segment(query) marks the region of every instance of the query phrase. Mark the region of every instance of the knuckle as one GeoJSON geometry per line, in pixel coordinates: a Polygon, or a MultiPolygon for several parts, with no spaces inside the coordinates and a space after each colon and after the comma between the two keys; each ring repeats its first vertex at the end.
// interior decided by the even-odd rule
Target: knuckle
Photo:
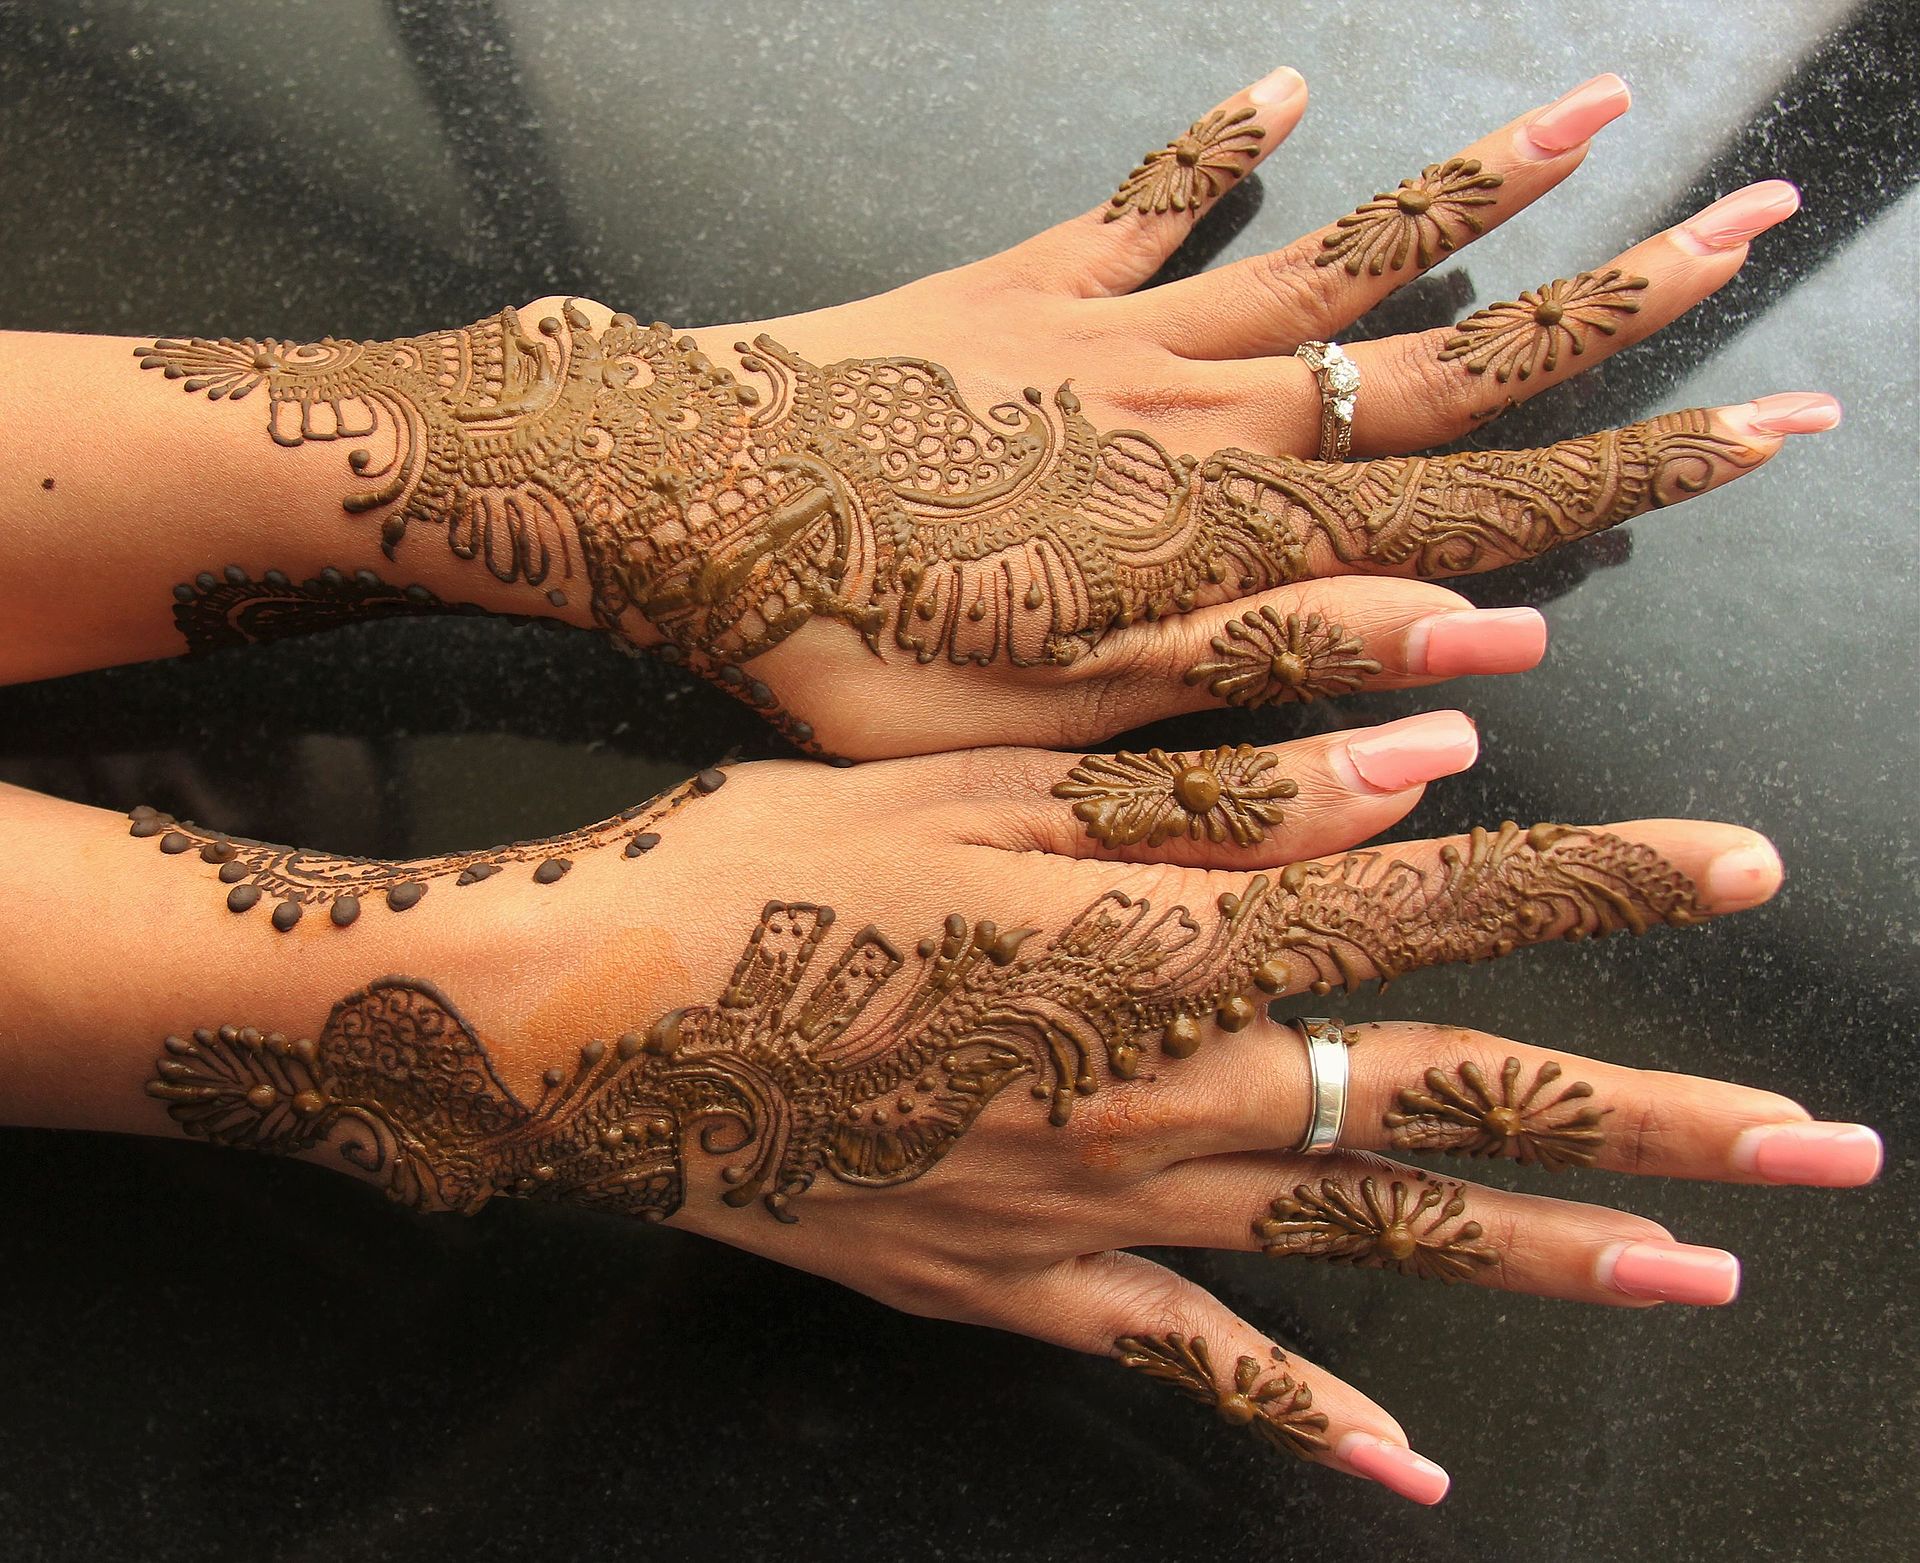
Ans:
{"type": "Polygon", "coordinates": [[[1648,1172],[1670,1160],[1666,1144],[1676,1128],[1669,1111],[1656,1094],[1640,1094],[1623,1104],[1616,1104],[1604,1123],[1613,1125],[1607,1138],[1613,1142],[1617,1164],[1623,1171],[1648,1172]]]}
{"type": "Polygon", "coordinates": [[[1308,338],[1347,318],[1351,311],[1346,306],[1350,299],[1345,272],[1338,266],[1318,266],[1298,244],[1251,257],[1248,262],[1248,278],[1263,292],[1278,316],[1308,338]]]}

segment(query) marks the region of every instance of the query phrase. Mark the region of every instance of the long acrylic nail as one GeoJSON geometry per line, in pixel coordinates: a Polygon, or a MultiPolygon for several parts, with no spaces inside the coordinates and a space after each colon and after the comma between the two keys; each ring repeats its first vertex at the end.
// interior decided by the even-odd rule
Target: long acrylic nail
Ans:
{"type": "Polygon", "coordinates": [[[1801,204],[1800,191],[1785,180],[1768,180],[1752,184],[1720,198],[1672,230],[1677,242],[1697,255],[1704,256],[1741,246],[1795,213],[1801,204]]]}
{"type": "Polygon", "coordinates": [[[1336,1455],[1354,1471],[1417,1503],[1433,1506],[1444,1498],[1450,1486],[1450,1477],[1442,1467],[1408,1448],[1370,1434],[1350,1433],[1336,1446],[1336,1455]]]}
{"type": "Polygon", "coordinates": [[[1281,66],[1252,86],[1248,92],[1249,102],[1255,106],[1268,107],[1290,102],[1305,90],[1305,80],[1298,71],[1288,66],[1281,66]]]}
{"type": "Polygon", "coordinates": [[[1614,1245],[1601,1254],[1595,1271],[1599,1284],[1630,1298],[1710,1306],[1729,1304],[1739,1291],[1740,1265],[1736,1256],[1723,1250],[1668,1241],[1640,1241],[1614,1245]]]}
{"type": "Polygon", "coordinates": [[[1750,1128],[1737,1137],[1731,1157],[1736,1170],[1754,1175],[1768,1183],[1840,1188],[1855,1187],[1871,1182],[1879,1173],[1883,1160],[1883,1146],[1879,1135],[1866,1125],[1823,1122],[1791,1122],[1750,1128]]]}
{"type": "Polygon", "coordinates": [[[1757,906],[1769,898],[1780,885],[1783,873],[1780,857],[1770,842],[1760,839],[1721,852],[1709,862],[1702,877],[1702,883],[1710,909],[1716,912],[1738,911],[1757,906]]]}
{"type": "Polygon", "coordinates": [[[1367,792],[1391,793],[1466,770],[1478,755],[1478,732],[1471,720],[1456,710],[1426,713],[1384,725],[1348,739],[1339,751],[1367,792]]]}
{"type": "Polygon", "coordinates": [[[1519,672],[1534,668],[1544,655],[1547,641],[1546,621],[1535,609],[1524,608],[1472,609],[1442,613],[1416,622],[1408,631],[1406,651],[1408,671],[1442,677],[1519,672]]]}
{"type": "Polygon", "coordinates": [[[1614,73],[1604,73],[1580,85],[1532,117],[1518,131],[1515,138],[1519,155],[1536,161],[1557,157],[1578,147],[1631,107],[1631,95],[1626,83],[1614,73]]]}
{"type": "Polygon", "coordinates": [[[1826,432],[1838,426],[1842,418],[1842,408],[1836,398],[1824,393],[1793,392],[1772,394],[1727,411],[1729,420],[1754,433],[1787,435],[1826,432]]]}

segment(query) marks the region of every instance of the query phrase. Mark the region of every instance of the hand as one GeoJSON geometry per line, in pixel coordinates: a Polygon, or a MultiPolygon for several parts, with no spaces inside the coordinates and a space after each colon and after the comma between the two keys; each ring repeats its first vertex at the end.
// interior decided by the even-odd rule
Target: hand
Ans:
{"type": "Polygon", "coordinates": [[[1276,1345],[1201,1287],[1127,1250],[1145,1246],[1237,1248],[1614,1305],[1731,1300],[1738,1262],[1622,1211],[1476,1186],[1455,1162],[1387,1159],[1426,1152],[1510,1157],[1549,1173],[1580,1166],[1738,1182],[1864,1183],[1879,1164],[1871,1130],[1813,1123],[1793,1101],[1733,1084],[1618,1068],[1559,1049],[1418,1022],[1353,1027],[1351,1105],[1335,1152],[1296,1154],[1310,1105],[1303,1043],[1266,1002],[1544,941],[1696,921],[1764,901],[1780,878],[1769,844],[1737,827],[1685,821],[1520,829],[1349,852],[1413,805],[1422,780],[1472,760],[1472,727],[1440,712],[1375,729],[1257,749],[1085,759],[1001,748],[833,771],[797,763],[741,765],[577,838],[454,863],[329,865],[250,844],[191,852],[201,833],[146,813],[131,832],[196,902],[267,882],[290,901],[327,885],[354,913],[265,933],[265,902],[205,944],[209,959],[261,984],[251,1010],[208,1015],[157,1050],[148,1090],[183,1128],[216,1141],[346,1160],[415,1208],[473,1210],[501,1193],[573,1201],[693,1229],[849,1284],[895,1306],[1103,1353],[1181,1390],[1277,1447],[1435,1502],[1447,1481],[1373,1400],[1276,1345]],[[313,973],[351,969],[387,975],[328,1004],[314,998],[313,973]],[[290,997],[282,951],[294,952],[305,995],[290,997]],[[220,945],[265,939],[243,962],[220,945]]]}
{"type": "Polygon", "coordinates": [[[1788,434],[1832,427],[1833,399],[1804,393],[1677,413],[1535,451],[1413,457],[1649,335],[1731,278],[1755,236],[1793,211],[1798,195],[1781,181],[1750,186],[1598,267],[1447,328],[1359,344],[1351,462],[1320,463],[1323,397],[1297,345],[1335,336],[1409,279],[1531,203],[1579,166],[1591,136],[1628,106],[1624,84],[1602,76],[1282,249],[1138,293],[1224,190],[1277,147],[1305,109],[1305,84],[1285,70],[1227,101],[1128,178],[1111,201],[997,256],[835,309],[679,336],[577,300],[547,299],[468,329],[392,343],[154,342],[140,361],[214,398],[245,398],[283,446],[349,439],[358,480],[345,501],[399,572],[393,581],[216,579],[182,587],[181,625],[211,644],[269,622],[448,607],[447,597],[596,623],[714,677],[812,751],[860,758],[996,742],[1078,743],[1218,701],[1251,704],[1530,667],[1544,651],[1544,624],[1531,609],[1484,612],[1423,579],[1492,568],[1717,486],[1771,458],[1788,434]],[[448,585],[431,572],[449,560],[468,561],[448,585]]]}

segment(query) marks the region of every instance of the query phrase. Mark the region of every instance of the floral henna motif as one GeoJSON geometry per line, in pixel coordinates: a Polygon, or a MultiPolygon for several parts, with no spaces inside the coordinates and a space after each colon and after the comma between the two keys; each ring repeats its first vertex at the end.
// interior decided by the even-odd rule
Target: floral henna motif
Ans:
{"type": "Polygon", "coordinates": [[[1371,1268],[1390,1268],[1411,1277],[1455,1283],[1498,1261],[1494,1250],[1478,1242],[1484,1233],[1478,1222],[1462,1220],[1467,1206],[1461,1185],[1441,1182],[1415,1184],[1396,1179],[1382,1185],[1371,1177],[1355,1181],[1330,1178],[1296,1187],[1291,1194],[1272,1201],[1269,1214],[1253,1222],[1254,1233],[1267,1255],[1313,1257],[1371,1268]]]}
{"type": "Polygon", "coordinates": [[[421,902],[433,883],[451,878],[457,888],[485,882],[509,866],[531,864],[529,878],[538,885],[554,884],[573,868],[573,855],[624,840],[624,856],[633,859],[653,849],[661,839],[655,827],[689,799],[716,791],[725,781],[725,772],[711,768],[680,787],[600,823],[558,836],[436,858],[396,861],[343,857],[261,842],[204,828],[141,804],[129,813],[131,837],[156,838],[160,852],[172,857],[193,853],[203,864],[216,866],[229,912],[246,913],[266,901],[272,901],[271,926],[284,934],[298,925],[307,907],[327,906],[332,927],[347,928],[357,921],[365,902],[377,897],[393,912],[405,912],[421,902]]]}
{"type": "Polygon", "coordinates": [[[1381,193],[1338,222],[1323,239],[1316,265],[1342,264],[1350,275],[1398,272],[1412,259],[1419,271],[1427,270],[1466,239],[1486,231],[1477,209],[1495,204],[1497,198],[1488,193],[1504,183],[1501,174],[1484,172],[1478,159],[1455,158],[1424,168],[1419,175],[1402,181],[1395,190],[1381,193]]]}
{"type": "Polygon", "coordinates": [[[1176,836],[1248,846],[1265,839],[1268,827],[1282,820],[1282,803],[1298,795],[1297,783],[1271,773],[1279,763],[1272,753],[1245,744],[1184,756],[1153,749],[1143,755],[1126,752],[1085,757],[1052,790],[1054,797],[1075,800],[1073,814],[1085,823],[1089,837],[1115,848],[1142,842],[1155,847],[1176,836]]]}
{"type": "Polygon", "coordinates": [[[169,1040],[148,1087],[189,1133],[271,1151],[308,1149],[338,1135],[352,1164],[382,1176],[394,1197],[427,1208],[473,1209],[495,1194],[576,1199],[659,1220],[680,1208],[684,1138],[699,1124],[702,1149],[728,1156],[726,1204],[760,1202],[782,1220],[822,1172],[842,1183],[876,1188],[906,1182],[933,1168],[1003,1087],[1024,1077],[1056,1126],[1106,1079],[1132,1079],[1154,1039],[1169,1058],[1187,1057],[1202,1041],[1204,1022],[1237,1032],[1269,995],[1391,978],[1421,965],[1491,957],[1525,941],[1690,924],[1701,916],[1689,881],[1651,850],[1601,831],[1507,825],[1443,847],[1430,867],[1368,852],[1257,876],[1199,913],[1106,893],[1050,937],[955,916],[907,955],[869,925],[826,960],[834,913],[808,903],[768,903],[717,1000],[664,1014],[645,1030],[585,1044],[571,1073],[553,1068],[531,1106],[500,1081],[478,1036],[430,984],[392,977],[342,1001],[314,1040],[288,1040],[234,1027],[169,1040]]]}
{"type": "Polygon", "coordinates": [[[1358,636],[1316,614],[1281,616],[1270,605],[1235,618],[1211,643],[1216,660],[1200,662],[1183,675],[1188,685],[1205,682],[1213,695],[1231,705],[1255,707],[1286,702],[1301,702],[1348,693],[1382,670],[1379,662],[1364,655],[1364,646],[1358,636]]]}
{"type": "Polygon", "coordinates": [[[1616,268],[1599,274],[1587,273],[1525,292],[1516,301],[1492,305],[1463,320],[1438,354],[1442,362],[1461,361],[1472,374],[1491,373],[1497,382],[1524,381],[1537,372],[1556,371],[1563,348],[1572,357],[1584,355],[1589,335],[1615,336],[1623,317],[1638,313],[1641,302],[1632,295],[1650,286],[1645,277],[1630,277],[1616,268]]]}
{"type": "Polygon", "coordinates": [[[1248,123],[1256,117],[1253,108],[1243,108],[1230,114],[1223,109],[1211,112],[1165,148],[1149,154],[1124,180],[1104,212],[1104,221],[1114,221],[1129,210],[1145,214],[1185,211],[1191,219],[1246,171],[1235,160],[1251,165],[1265,132],[1260,126],[1248,123]]]}
{"type": "Polygon", "coordinates": [[[1392,1144],[1408,1151],[1434,1151],[1477,1157],[1504,1157],[1552,1171],[1594,1163],[1605,1140],[1602,1122],[1611,1110],[1584,1105],[1594,1095],[1591,1085],[1576,1080],[1554,1095],[1551,1090],[1564,1074],[1560,1063],[1542,1062],[1531,1084],[1521,1090],[1522,1063],[1518,1058],[1508,1058],[1496,1087],[1475,1061],[1462,1061],[1456,1069],[1457,1080],[1436,1067],[1425,1071],[1424,1089],[1401,1089],[1397,1108],[1383,1118],[1392,1144]]]}
{"type": "Polygon", "coordinates": [[[740,346],[742,379],[714,365],[690,339],[619,314],[601,331],[572,303],[528,332],[514,310],[469,328],[393,342],[160,340],[138,350],[141,363],[221,402],[262,394],[270,436],[282,446],[343,439],[359,487],[342,501],[351,513],[381,511],[380,540],[391,557],[415,526],[443,533],[453,554],[550,596],[584,572],[594,617],[605,628],[638,640],[642,622],[703,667],[749,661],[816,617],[849,623],[877,653],[883,635],[923,662],[1069,664],[1115,628],[1343,567],[1445,575],[1520,558],[1708,486],[1719,467],[1760,459],[1691,410],[1531,452],[1488,452],[1330,464],[1225,450],[1203,460],[1173,455],[1144,433],[1097,431],[1068,387],[973,412],[944,368],[912,358],[854,359],[816,367],[764,336],[740,346]]]}
{"type": "Polygon", "coordinates": [[[1273,1347],[1271,1368],[1249,1355],[1239,1356],[1230,1386],[1219,1383],[1205,1339],[1174,1334],[1158,1336],[1125,1336],[1113,1343],[1121,1365],[1175,1388],[1214,1411],[1231,1426],[1244,1427],[1270,1446],[1304,1458],[1328,1449],[1328,1417],[1312,1410],[1312,1391],[1289,1372],[1285,1354],[1273,1347]]]}

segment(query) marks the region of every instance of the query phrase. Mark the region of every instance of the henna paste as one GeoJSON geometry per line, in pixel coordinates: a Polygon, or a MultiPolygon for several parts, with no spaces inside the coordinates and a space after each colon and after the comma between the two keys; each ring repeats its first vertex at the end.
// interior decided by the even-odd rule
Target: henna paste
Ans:
{"type": "Polygon", "coordinates": [[[1586,1105],[1595,1093],[1588,1083],[1576,1081],[1553,1093],[1564,1071],[1556,1061],[1542,1062],[1529,1086],[1521,1090],[1522,1064],[1518,1058],[1508,1058],[1496,1087],[1473,1060],[1460,1062],[1453,1078],[1437,1067],[1426,1070],[1423,1089],[1400,1089],[1397,1108],[1383,1118],[1392,1145],[1410,1151],[1436,1151],[1473,1157],[1503,1157],[1552,1171],[1594,1163],[1604,1142],[1603,1120],[1611,1110],[1586,1105]]]}
{"type": "Polygon", "coordinates": [[[1329,623],[1319,614],[1281,616],[1269,605],[1236,618],[1211,643],[1216,659],[1195,664],[1183,677],[1188,685],[1205,682],[1213,695],[1231,705],[1256,707],[1286,702],[1300,702],[1349,693],[1382,669],[1378,661],[1364,655],[1363,641],[1342,626],[1329,623]]]}
{"type": "Polygon", "coordinates": [[[740,347],[745,384],[667,328],[619,315],[601,332],[571,303],[528,333],[514,310],[472,327],[395,342],[160,340],[138,350],[141,363],[223,402],[263,392],[270,436],[282,446],[344,440],[358,487],[342,501],[352,514],[381,510],[380,541],[391,557],[414,526],[441,533],[454,554],[544,593],[584,572],[596,622],[635,639],[642,620],[686,657],[747,663],[816,617],[850,624],[877,653],[883,634],[923,662],[1069,664],[1115,628],[1344,567],[1445,575],[1513,560],[1709,486],[1721,465],[1753,465],[1759,454],[1713,433],[1705,411],[1682,412],[1531,452],[1488,452],[1330,464],[1226,450],[1204,460],[1174,455],[1142,432],[1095,430],[1068,387],[973,412],[944,368],[914,358],[852,359],[819,368],[763,336],[740,347]]]}
{"type": "Polygon", "coordinates": [[[1085,823],[1088,836],[1112,848],[1143,842],[1156,847],[1176,836],[1247,846],[1260,842],[1283,815],[1282,802],[1298,795],[1297,783],[1273,774],[1279,758],[1248,744],[1185,755],[1171,755],[1157,748],[1143,755],[1126,752],[1085,757],[1051,791],[1056,798],[1075,800],[1073,814],[1085,823]]]}
{"type": "Polygon", "coordinates": [[[1250,106],[1231,113],[1219,109],[1208,114],[1163,149],[1151,153],[1123,180],[1103,215],[1109,223],[1131,209],[1143,215],[1186,212],[1192,221],[1252,164],[1265,131],[1251,122],[1256,113],[1250,106]]]}
{"type": "Polygon", "coordinates": [[[340,1133],[352,1164],[382,1176],[394,1197],[425,1208],[474,1209],[497,1193],[575,1199],[661,1220],[681,1206],[683,1137],[700,1124],[702,1148],[733,1158],[723,1170],[729,1206],[759,1201],[781,1220],[823,1171],[842,1184],[884,1188],[933,1168],[1004,1086],[1024,1077],[1056,1126],[1106,1078],[1132,1079],[1155,1037],[1173,1058],[1194,1052],[1206,1021],[1237,1031],[1270,995],[1395,976],[1418,965],[1492,957],[1524,942],[1699,920],[1692,884],[1650,849],[1592,829],[1509,825],[1443,846],[1430,868],[1368,852],[1257,876],[1199,913],[1106,893],[1050,937],[955,916],[907,956],[869,925],[824,963],[834,912],[808,903],[769,902],[716,1001],[673,1011],[615,1041],[588,1040],[571,1075],[556,1070],[531,1106],[499,1081],[480,1038],[429,983],[392,977],[342,1001],[312,1042],[247,1044],[245,1027],[170,1039],[149,1089],[190,1133],[270,1150],[306,1150],[340,1133]],[[257,1060],[304,1057],[308,1109],[278,1112],[280,1073],[257,1060]]]}
{"type": "Polygon", "coordinates": [[[1269,1214],[1254,1221],[1253,1230],[1267,1255],[1313,1257],[1370,1268],[1390,1268],[1416,1278],[1457,1282],[1498,1261],[1495,1250],[1478,1242],[1484,1233],[1478,1222],[1462,1219],[1467,1207],[1461,1184],[1394,1179],[1384,1184],[1369,1176],[1358,1180],[1332,1178],[1298,1185],[1291,1194],[1272,1201],[1269,1214]]]}
{"type": "Polygon", "coordinates": [[[392,587],[369,569],[348,574],[332,567],[299,584],[279,570],[268,570],[257,581],[237,566],[228,566],[219,576],[207,571],[174,588],[174,620],[192,654],[322,631],[359,621],[425,614],[482,615],[488,611],[474,604],[445,602],[424,586],[392,587]]]}
{"type": "Polygon", "coordinates": [[[569,833],[480,851],[405,862],[345,857],[272,844],[210,830],[141,804],[129,813],[131,837],[158,838],[159,851],[170,857],[193,853],[203,865],[217,865],[217,881],[233,887],[224,898],[229,911],[245,913],[269,896],[275,901],[272,926],[284,933],[298,925],[305,907],[327,905],[332,926],[345,929],[356,921],[367,898],[379,896],[390,911],[403,912],[420,903],[434,882],[450,879],[457,888],[483,883],[512,865],[533,864],[529,877],[537,885],[553,885],[573,867],[570,855],[624,841],[624,856],[633,859],[651,850],[661,839],[653,828],[692,797],[713,791],[724,782],[724,772],[711,769],[689,783],[599,823],[569,833]]]}
{"type": "Polygon", "coordinates": [[[1461,243],[1486,231],[1477,209],[1495,204],[1497,198],[1487,193],[1504,183],[1501,174],[1484,172],[1478,159],[1455,158],[1424,168],[1419,175],[1402,181],[1395,190],[1381,193],[1335,224],[1323,238],[1316,265],[1342,263],[1349,274],[1357,277],[1363,270],[1374,277],[1403,269],[1411,257],[1419,271],[1427,270],[1461,243]]]}
{"type": "Polygon", "coordinates": [[[1632,295],[1648,287],[1648,278],[1628,276],[1616,268],[1599,274],[1587,273],[1523,293],[1517,301],[1496,304],[1478,311],[1460,323],[1439,354],[1441,362],[1461,361],[1472,374],[1491,373],[1497,382],[1524,381],[1537,372],[1552,372],[1558,368],[1563,349],[1574,358],[1584,354],[1590,335],[1615,336],[1623,318],[1639,312],[1640,301],[1632,295]]]}
{"type": "Polygon", "coordinates": [[[1114,1341],[1121,1365],[1182,1391],[1190,1398],[1212,1408],[1229,1426],[1244,1427],[1270,1446],[1304,1458],[1326,1450],[1329,1419],[1313,1409],[1311,1389],[1290,1374],[1285,1354],[1277,1347],[1271,1348],[1272,1366],[1267,1368],[1251,1355],[1240,1355],[1230,1385],[1219,1382],[1204,1338],[1175,1334],[1156,1336],[1125,1336],[1114,1341]]]}

